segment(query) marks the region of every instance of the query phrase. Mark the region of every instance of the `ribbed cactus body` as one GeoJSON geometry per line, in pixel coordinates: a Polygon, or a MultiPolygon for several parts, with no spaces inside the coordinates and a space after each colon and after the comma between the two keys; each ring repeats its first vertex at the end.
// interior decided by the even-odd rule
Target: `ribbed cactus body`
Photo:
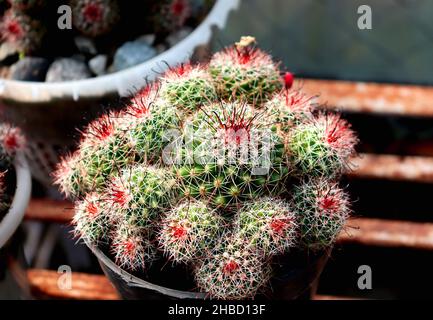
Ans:
{"type": "Polygon", "coordinates": [[[185,201],[174,207],[165,215],[161,223],[162,227],[159,236],[159,242],[166,255],[174,262],[190,263],[194,262],[198,259],[202,259],[207,251],[213,248],[218,240],[221,233],[225,226],[223,220],[215,210],[213,210],[203,202],[194,201],[185,201]]]}
{"type": "Polygon", "coordinates": [[[312,113],[315,106],[313,97],[308,96],[301,92],[296,90],[288,91],[290,90],[284,90],[272,96],[270,100],[265,103],[263,107],[267,115],[269,122],[276,126],[280,130],[285,133],[289,132],[292,128],[309,120],[313,117],[312,113]]]}
{"type": "Polygon", "coordinates": [[[260,104],[268,99],[271,95],[282,87],[282,83],[278,67],[272,60],[271,56],[254,47],[254,42],[244,38],[236,46],[224,50],[215,54],[211,60],[209,68],[215,83],[218,93],[225,98],[235,100],[242,98],[251,103],[260,104]]]}
{"type": "Polygon", "coordinates": [[[134,143],[134,148],[138,157],[144,162],[153,163],[162,163],[164,150],[172,139],[173,132],[175,133],[179,131],[181,123],[179,113],[163,99],[160,99],[155,101],[150,110],[149,116],[147,117],[135,120],[134,126],[132,125],[129,133],[134,143]]]}
{"type": "Polygon", "coordinates": [[[108,242],[108,236],[111,229],[111,223],[109,213],[110,209],[102,194],[101,194],[95,192],[87,194],[83,200],[76,202],[75,207],[75,213],[73,221],[75,228],[75,234],[77,238],[80,238],[92,244],[97,244],[101,242],[108,242]]]}
{"type": "Polygon", "coordinates": [[[112,247],[112,251],[116,263],[122,268],[129,270],[144,270],[148,268],[154,260],[156,256],[156,250],[150,239],[149,230],[148,228],[139,226],[129,221],[124,221],[119,224],[113,234],[112,247]]]}
{"type": "Polygon", "coordinates": [[[293,196],[293,207],[296,213],[301,235],[301,241],[303,245],[311,249],[318,250],[326,248],[332,245],[340,232],[342,230],[350,212],[349,201],[347,194],[335,183],[322,178],[305,181],[294,188],[293,196]]]}
{"type": "Polygon", "coordinates": [[[251,250],[246,243],[229,235],[225,235],[208,256],[198,267],[196,271],[196,281],[201,290],[210,294],[211,297],[217,299],[227,299],[234,300],[247,299],[255,296],[258,291],[268,282],[271,274],[271,270],[269,264],[265,263],[260,255],[255,250],[251,250]]]}
{"type": "Polygon", "coordinates": [[[163,168],[157,168],[145,165],[137,165],[132,167],[124,169],[121,174],[113,179],[106,189],[107,196],[111,204],[111,215],[118,221],[129,221],[134,224],[141,227],[151,228],[155,220],[163,210],[168,210],[176,199],[174,175],[173,177],[171,172],[163,168]]]}
{"type": "Polygon", "coordinates": [[[198,110],[202,106],[214,102],[217,98],[216,91],[209,74],[205,68],[198,66],[193,67],[187,63],[186,65],[181,65],[168,71],[161,79],[161,93],[171,106],[191,112],[198,110]]]}
{"type": "Polygon", "coordinates": [[[87,128],[84,133],[84,137],[79,146],[77,153],[72,161],[76,161],[76,166],[71,173],[71,182],[72,190],[79,190],[78,195],[93,190],[102,190],[106,185],[108,180],[116,174],[120,170],[133,163],[135,159],[135,155],[134,142],[129,131],[123,127],[121,122],[119,121],[120,117],[117,113],[110,113],[92,122],[87,128]],[[75,182],[79,182],[78,186],[73,184],[75,182]]]}
{"type": "Polygon", "coordinates": [[[246,203],[239,212],[235,218],[235,235],[241,239],[245,240],[250,246],[256,249],[262,254],[267,257],[277,254],[281,254],[286,252],[297,244],[298,229],[295,215],[293,211],[286,202],[279,198],[261,198],[246,203]]]}
{"type": "Polygon", "coordinates": [[[343,172],[347,167],[349,161],[349,157],[354,154],[354,146],[357,140],[347,121],[340,119],[338,115],[322,114],[310,121],[300,124],[290,132],[288,142],[288,147],[292,163],[299,175],[306,176],[321,177],[319,176],[333,177],[337,176],[343,172]]]}
{"type": "Polygon", "coordinates": [[[180,186],[183,196],[204,199],[213,206],[228,209],[238,208],[243,201],[265,195],[277,195],[282,192],[285,179],[289,173],[284,153],[284,146],[280,137],[268,127],[262,124],[259,113],[246,104],[224,102],[211,105],[197,112],[191,121],[192,141],[187,141],[182,153],[183,157],[181,164],[175,164],[175,170],[180,186]]]}

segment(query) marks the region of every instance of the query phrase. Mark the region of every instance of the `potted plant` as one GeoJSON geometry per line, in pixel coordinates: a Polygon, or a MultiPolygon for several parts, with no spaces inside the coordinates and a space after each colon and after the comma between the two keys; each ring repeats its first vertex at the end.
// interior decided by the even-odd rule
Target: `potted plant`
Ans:
{"type": "MultiPolygon", "coordinates": [[[[23,218],[30,196],[31,190],[31,175],[25,159],[22,153],[25,142],[23,137],[18,129],[5,124],[0,124],[0,296],[3,288],[7,288],[9,294],[6,298],[14,297],[15,291],[20,298],[19,292],[24,289],[18,285],[9,274],[9,269],[8,265],[13,261],[19,260],[20,250],[20,244],[16,245],[11,239],[21,222],[23,218]]],[[[16,268],[16,272],[21,271],[16,268]]]]}
{"type": "Polygon", "coordinates": [[[62,153],[72,148],[76,129],[82,127],[104,110],[101,106],[125,96],[154,78],[170,65],[175,65],[189,59],[196,48],[207,43],[211,36],[213,26],[223,27],[230,11],[238,6],[239,0],[172,0],[126,3],[115,0],[86,0],[56,1],[23,1],[7,0],[0,5],[1,24],[0,62],[0,106],[8,121],[21,128],[28,138],[27,157],[34,177],[47,186],[51,186],[50,174],[62,153]],[[70,7],[72,18],[71,28],[60,29],[59,24],[65,24],[61,14],[68,14],[65,4],[70,7]]]}
{"type": "Polygon", "coordinates": [[[293,87],[293,75],[287,71],[282,77],[280,67],[268,54],[256,47],[254,37],[243,37],[238,43],[215,54],[207,65],[182,64],[167,71],[158,82],[148,85],[131,98],[125,109],[109,113],[94,121],[84,131],[77,151],[65,158],[56,171],[56,181],[63,193],[76,201],[74,223],[77,237],[83,239],[100,260],[102,267],[124,298],[193,298],[239,299],[270,297],[278,299],[296,298],[305,293],[320,273],[337,236],[344,226],[350,211],[350,202],[345,192],[337,183],[346,168],[357,140],[349,124],[337,114],[320,112],[313,99],[293,87]]]}

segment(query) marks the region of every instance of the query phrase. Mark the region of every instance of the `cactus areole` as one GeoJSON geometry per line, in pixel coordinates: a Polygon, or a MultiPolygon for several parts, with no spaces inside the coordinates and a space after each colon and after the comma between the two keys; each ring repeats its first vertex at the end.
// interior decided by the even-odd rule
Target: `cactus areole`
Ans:
{"type": "MultiPolygon", "coordinates": [[[[215,54],[208,64],[173,66],[156,82],[139,91],[129,101],[123,110],[109,113],[91,123],[84,131],[77,151],[65,157],[55,174],[56,181],[66,195],[76,200],[75,235],[104,249],[119,266],[127,271],[147,272],[156,260],[167,259],[170,265],[188,269],[198,288],[214,299],[250,299],[268,287],[275,258],[295,250],[316,251],[330,249],[350,213],[350,201],[338,182],[342,173],[349,168],[357,139],[349,124],[337,114],[320,111],[313,97],[306,96],[297,86],[292,73],[282,71],[270,55],[258,48],[254,37],[243,37],[238,43],[215,54]]],[[[88,7],[88,16],[95,20],[100,13],[88,7]]],[[[184,9],[180,0],[172,9],[177,12],[184,9]]],[[[7,149],[17,143],[9,138],[7,149]]]]}

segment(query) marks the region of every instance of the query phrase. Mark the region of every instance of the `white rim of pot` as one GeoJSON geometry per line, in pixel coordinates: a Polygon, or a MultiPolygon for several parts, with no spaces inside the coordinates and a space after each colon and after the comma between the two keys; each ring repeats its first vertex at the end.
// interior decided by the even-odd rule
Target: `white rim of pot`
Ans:
{"type": "Polygon", "coordinates": [[[4,80],[0,79],[0,96],[6,99],[28,104],[38,104],[56,99],[72,99],[76,101],[80,99],[93,98],[103,96],[109,93],[118,93],[121,97],[128,96],[136,88],[140,88],[146,80],[143,75],[154,75],[146,79],[150,81],[154,79],[158,72],[164,71],[168,65],[175,65],[188,60],[197,46],[208,43],[212,34],[212,26],[218,26],[221,30],[225,25],[230,11],[238,8],[240,0],[217,0],[213,7],[204,20],[184,39],[172,47],[151,59],[139,65],[114,73],[84,80],[53,83],[35,82],[30,82],[11,80],[4,80]],[[179,52],[187,53],[184,57],[179,56],[179,52]]]}
{"type": "Polygon", "coordinates": [[[31,194],[31,176],[27,161],[22,153],[18,152],[14,160],[14,166],[16,174],[16,189],[12,203],[8,212],[0,222],[0,250],[13,235],[20,224],[24,216],[31,194]]]}
{"type": "Polygon", "coordinates": [[[97,258],[102,263],[113,272],[126,282],[128,286],[142,288],[147,289],[161,293],[161,294],[180,299],[206,299],[208,296],[208,294],[201,292],[194,292],[177,290],[153,284],[137,277],[124,270],[117,265],[109,258],[97,247],[85,241],[85,243],[97,258]]]}

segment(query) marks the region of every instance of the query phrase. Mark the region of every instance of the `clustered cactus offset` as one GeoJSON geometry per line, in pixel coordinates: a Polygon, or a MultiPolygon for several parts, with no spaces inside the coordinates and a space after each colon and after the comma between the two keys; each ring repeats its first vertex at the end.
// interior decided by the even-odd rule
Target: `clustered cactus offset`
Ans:
{"type": "Polygon", "coordinates": [[[54,176],[65,195],[76,199],[75,227],[77,236],[94,245],[107,244],[116,263],[127,270],[146,270],[155,259],[164,255],[171,263],[189,266],[199,288],[213,298],[224,299],[252,298],[267,284],[272,274],[272,259],[295,248],[306,250],[323,250],[331,246],[344,225],[350,211],[349,197],[338,184],[339,176],[347,169],[357,140],[348,123],[336,114],[319,111],[314,99],[294,86],[292,73],[282,74],[271,56],[256,47],[254,37],[245,37],[233,46],[215,54],[208,65],[182,65],[172,68],[156,82],[139,91],[121,112],[111,112],[89,124],[76,151],[62,162],[54,176]]]}

